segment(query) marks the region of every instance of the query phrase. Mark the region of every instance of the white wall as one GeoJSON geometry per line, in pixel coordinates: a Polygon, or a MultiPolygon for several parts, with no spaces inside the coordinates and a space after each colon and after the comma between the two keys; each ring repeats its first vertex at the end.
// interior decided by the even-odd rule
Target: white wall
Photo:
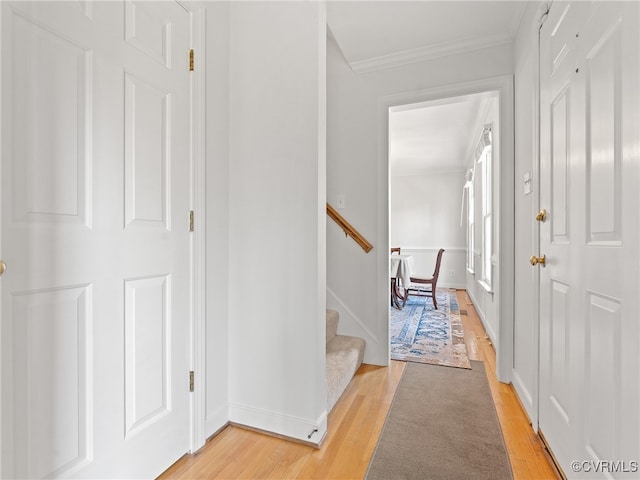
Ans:
{"type": "Polygon", "coordinates": [[[208,2],[206,6],[206,147],[206,369],[205,436],[210,436],[228,422],[228,373],[229,369],[228,332],[229,296],[228,282],[229,268],[228,252],[229,248],[229,110],[229,4],[225,2],[208,2]]]}
{"type": "Polygon", "coordinates": [[[465,177],[465,171],[435,171],[429,174],[405,176],[390,176],[389,242],[391,246],[398,246],[402,248],[402,253],[411,254],[414,258],[417,273],[428,276],[433,274],[438,248],[446,249],[443,255],[438,287],[465,288],[465,264],[466,256],[465,237],[465,224],[460,225],[462,194],[465,177]]]}
{"type": "Polygon", "coordinates": [[[515,43],[515,225],[515,286],[513,384],[523,405],[534,425],[537,426],[538,343],[537,294],[539,269],[531,267],[528,261],[529,257],[538,251],[538,242],[535,236],[534,220],[538,204],[537,193],[538,189],[537,154],[537,66],[538,4],[532,3],[528,7],[521,22],[521,27],[515,43]],[[531,177],[531,194],[525,194],[524,185],[524,176],[527,172],[531,177]]]}
{"type": "Polygon", "coordinates": [[[318,443],[326,431],[325,316],[325,259],[326,237],[325,225],[326,111],[326,14],[324,4],[317,2],[232,2],[230,6],[230,57],[229,232],[228,306],[229,316],[229,417],[231,421],[306,441],[318,443]],[[316,427],[319,431],[308,437],[316,427]]]}
{"type": "MultiPolygon", "coordinates": [[[[323,51],[324,25],[324,13],[311,5],[265,4],[214,2],[208,4],[207,80],[207,435],[229,420],[305,439],[309,425],[324,422],[324,252],[326,247],[327,306],[341,311],[340,333],[363,336],[367,341],[366,363],[386,364],[388,357],[388,219],[388,167],[383,156],[379,113],[380,101],[388,96],[509,74],[512,70],[511,46],[503,46],[360,75],[351,72],[333,39],[327,43],[327,145],[326,183],[323,146],[323,51]],[[323,184],[327,184],[327,200],[334,203],[337,193],[347,193],[347,208],[341,211],[375,246],[367,255],[330,220],[326,223],[323,184]],[[298,286],[291,279],[304,278],[298,286]]],[[[426,259],[436,251],[409,245],[426,259]]]]}
{"type": "Polygon", "coordinates": [[[382,127],[386,113],[381,106],[390,98],[414,93],[417,98],[420,91],[484,80],[513,73],[512,45],[504,45],[358,75],[349,68],[335,41],[331,39],[328,45],[327,199],[333,203],[338,193],[347,194],[347,205],[340,213],[361,232],[375,247],[369,254],[365,254],[330,221],[327,230],[327,305],[339,311],[341,316],[338,332],[361,336],[366,339],[365,363],[386,365],[388,361],[388,305],[389,297],[388,274],[389,231],[388,216],[389,201],[388,190],[389,179],[386,141],[387,129],[382,127]]]}

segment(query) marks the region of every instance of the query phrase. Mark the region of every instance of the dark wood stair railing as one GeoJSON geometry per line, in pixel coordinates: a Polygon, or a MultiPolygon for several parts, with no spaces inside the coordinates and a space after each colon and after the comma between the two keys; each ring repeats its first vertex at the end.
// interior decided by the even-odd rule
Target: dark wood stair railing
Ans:
{"type": "Polygon", "coordinates": [[[371,244],[348,222],[330,205],[327,202],[326,207],[327,214],[344,230],[346,236],[351,236],[358,245],[367,253],[373,248],[373,245],[371,244]]]}

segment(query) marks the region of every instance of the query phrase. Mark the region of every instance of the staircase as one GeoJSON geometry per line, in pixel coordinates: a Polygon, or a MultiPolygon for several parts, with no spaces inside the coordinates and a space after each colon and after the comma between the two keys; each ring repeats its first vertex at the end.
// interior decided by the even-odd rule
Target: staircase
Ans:
{"type": "Polygon", "coordinates": [[[331,411],[362,363],[366,341],[362,338],[337,334],[337,330],[339,318],[339,312],[332,310],[327,310],[326,315],[326,368],[327,390],[327,412],[331,411]]]}

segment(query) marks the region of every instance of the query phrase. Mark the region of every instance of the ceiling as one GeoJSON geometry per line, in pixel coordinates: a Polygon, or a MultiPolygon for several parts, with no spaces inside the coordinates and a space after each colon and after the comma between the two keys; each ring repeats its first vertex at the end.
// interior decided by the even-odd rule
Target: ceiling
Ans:
{"type": "MultiPolygon", "coordinates": [[[[360,73],[513,42],[528,2],[518,1],[432,1],[428,0],[406,1],[336,1],[328,1],[328,25],[346,60],[356,73],[360,73]]],[[[465,170],[467,153],[474,128],[480,128],[478,118],[482,109],[486,107],[488,96],[470,95],[461,98],[404,107],[390,113],[390,169],[392,175],[407,175],[420,173],[427,170],[465,170]]]]}
{"type": "Polygon", "coordinates": [[[370,68],[422,60],[439,56],[508,43],[514,39],[527,3],[520,1],[435,1],[426,0],[406,1],[350,1],[334,0],[327,3],[327,22],[347,61],[355,71],[365,71],[370,68]]]}
{"type": "Polygon", "coordinates": [[[391,108],[389,115],[389,168],[392,176],[414,175],[437,171],[463,171],[469,167],[471,157],[483,127],[483,120],[492,103],[497,101],[497,91],[477,94],[391,108]]]}

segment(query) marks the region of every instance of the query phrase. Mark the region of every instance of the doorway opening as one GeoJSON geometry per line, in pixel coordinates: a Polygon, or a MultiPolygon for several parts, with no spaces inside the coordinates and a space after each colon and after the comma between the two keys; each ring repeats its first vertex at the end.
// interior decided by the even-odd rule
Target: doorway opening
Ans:
{"type": "MultiPolygon", "coordinates": [[[[412,257],[408,265],[417,276],[429,278],[434,271],[439,250],[444,248],[437,283],[437,291],[465,290],[473,303],[491,343],[499,345],[499,304],[495,294],[498,264],[500,225],[497,213],[500,199],[501,120],[500,89],[487,90],[388,106],[389,247],[399,247],[403,256],[412,257]]],[[[393,321],[398,317],[397,306],[392,305],[390,312],[390,356],[394,358],[395,342],[393,321]]],[[[434,309],[432,299],[422,297],[426,309],[434,309]]]]}

